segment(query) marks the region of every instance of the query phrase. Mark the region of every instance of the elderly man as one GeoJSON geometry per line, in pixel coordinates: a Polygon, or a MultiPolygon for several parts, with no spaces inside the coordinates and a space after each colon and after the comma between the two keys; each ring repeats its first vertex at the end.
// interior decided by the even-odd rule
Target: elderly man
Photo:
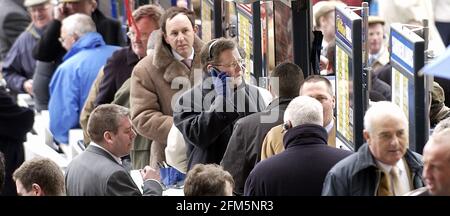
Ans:
{"type": "MultiPolygon", "coordinates": [[[[161,17],[161,27],[162,31],[157,33],[155,40],[155,49],[152,51],[135,66],[130,83],[130,102],[132,121],[138,133],[153,141],[151,146],[150,161],[150,166],[156,168],[157,162],[161,162],[165,160],[164,151],[166,144],[169,131],[173,123],[173,118],[172,101],[175,101],[177,92],[181,91],[179,85],[180,78],[186,79],[192,85],[194,81],[194,68],[199,68],[200,61],[200,57],[199,53],[204,43],[195,35],[197,30],[195,26],[194,17],[194,12],[185,8],[173,7],[167,10],[165,14],[161,17]]],[[[189,89],[190,86],[185,86],[182,90],[189,89]]]]}
{"type": "Polygon", "coordinates": [[[442,196],[450,196],[450,145],[448,141],[450,137],[450,118],[446,118],[439,123],[424,148],[423,155],[424,166],[423,175],[426,186],[410,192],[405,195],[416,196],[427,196],[431,195],[442,196]]]}
{"type": "MultiPolygon", "coordinates": [[[[312,97],[316,99],[322,104],[323,108],[323,125],[326,130],[328,135],[327,142],[328,145],[334,147],[336,146],[336,127],[334,121],[333,111],[335,104],[335,97],[333,91],[332,85],[329,80],[321,76],[313,75],[306,78],[300,89],[300,96],[308,96],[312,97]]],[[[283,132],[282,124],[271,129],[267,134],[263,142],[262,146],[261,155],[261,159],[265,159],[271,156],[281,152],[284,150],[283,139],[283,132]]]]}
{"type": "Polygon", "coordinates": [[[3,10],[0,14],[0,64],[7,54],[9,50],[18,36],[26,29],[30,22],[30,19],[26,11],[23,7],[23,0],[0,0],[0,8],[3,10]]]}
{"type": "Polygon", "coordinates": [[[118,47],[106,45],[100,34],[96,32],[95,24],[91,18],[84,14],[75,14],[63,20],[60,41],[63,47],[69,51],[64,57],[64,61],[57,69],[52,79],[49,87],[51,96],[49,103],[50,123],[50,129],[56,141],[60,143],[68,144],[68,134],[70,129],[75,128],[79,128],[79,116],[92,84],[99,70],[106,62],[106,61],[118,47]]]}
{"type": "Polygon", "coordinates": [[[50,159],[46,158],[37,157],[27,161],[22,164],[13,174],[13,178],[16,183],[17,190],[17,194],[23,196],[60,196],[65,195],[64,178],[63,172],[57,164],[50,159]]]}
{"type": "Polygon", "coordinates": [[[33,48],[42,35],[48,23],[53,19],[52,16],[53,7],[49,0],[27,0],[23,3],[27,8],[32,20],[31,25],[23,32],[19,36],[9,51],[2,66],[3,68],[2,72],[10,90],[14,93],[25,93],[32,94],[33,84],[32,78],[34,73],[36,62],[32,55],[33,48]]]}
{"type": "Polygon", "coordinates": [[[275,98],[263,112],[253,114],[238,120],[235,125],[226,150],[221,163],[224,168],[232,174],[236,184],[235,189],[235,194],[243,194],[245,181],[248,175],[253,168],[260,160],[261,149],[262,143],[268,131],[273,127],[282,123],[285,110],[291,100],[298,95],[300,87],[304,79],[302,69],[293,63],[286,62],[277,65],[270,75],[269,86],[270,91],[275,98]]]}
{"type": "Polygon", "coordinates": [[[82,13],[91,17],[95,24],[98,33],[102,35],[106,44],[115,45],[125,45],[125,41],[122,32],[120,22],[104,16],[97,8],[97,4],[96,0],[60,0],[56,11],[55,18],[49,25],[45,33],[33,51],[33,55],[37,60],[47,62],[60,61],[66,52],[62,45],[58,43],[58,39],[60,36],[60,30],[63,20],[70,15],[77,13],[82,13]]]}
{"type": "Polygon", "coordinates": [[[364,137],[368,143],[360,147],[357,153],[350,156],[336,164],[328,173],[324,183],[322,195],[331,196],[383,196],[402,195],[412,190],[423,186],[422,175],[423,164],[420,155],[408,149],[408,124],[407,119],[401,108],[390,102],[382,101],[374,103],[367,111],[364,117],[364,137]]]}
{"type": "Polygon", "coordinates": [[[339,161],[351,154],[351,152],[327,146],[327,133],[323,125],[323,108],[319,101],[308,96],[299,96],[290,102],[284,114],[285,128],[287,131],[284,138],[284,143],[286,150],[279,154],[263,161],[257,164],[250,174],[245,184],[244,194],[247,196],[281,196],[285,195],[306,196],[320,196],[322,191],[323,181],[328,171],[339,161]]]}
{"type": "MultiPolygon", "coordinates": [[[[66,172],[66,181],[67,195],[74,196],[138,196],[142,195],[139,189],[126,169],[122,164],[121,157],[129,154],[135,134],[131,122],[128,109],[114,104],[105,104],[97,107],[91,114],[88,124],[88,132],[93,142],[88,146],[86,150],[74,159],[69,165],[66,172]]],[[[162,195],[162,187],[159,182],[159,173],[147,165],[141,172],[144,183],[143,189],[144,195],[162,195]]]]}
{"type": "Polygon", "coordinates": [[[263,99],[259,93],[257,87],[245,83],[242,77],[242,60],[238,51],[237,46],[232,40],[222,38],[209,41],[203,48],[201,52],[201,62],[203,66],[204,78],[202,83],[195,86],[180,97],[175,106],[174,117],[174,124],[180,130],[184,137],[187,145],[188,165],[188,170],[196,164],[220,163],[224,154],[233,131],[234,125],[237,120],[253,113],[258,112],[265,108],[265,104],[263,99]]]}

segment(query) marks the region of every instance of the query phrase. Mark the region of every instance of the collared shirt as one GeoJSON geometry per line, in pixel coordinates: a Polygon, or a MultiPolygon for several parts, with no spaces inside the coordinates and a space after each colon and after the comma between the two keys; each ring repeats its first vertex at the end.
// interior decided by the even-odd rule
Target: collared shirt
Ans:
{"type": "Polygon", "coordinates": [[[334,120],[332,120],[332,122],[331,120],[329,124],[325,126],[325,128],[328,134],[329,134],[332,129],[334,125],[334,120]]]}
{"type": "MultiPolygon", "coordinates": [[[[408,175],[405,165],[406,167],[406,165],[403,160],[404,159],[400,159],[396,164],[395,166],[397,167],[399,171],[398,176],[399,174],[399,179],[401,183],[401,187],[405,190],[403,191],[411,191],[412,189],[410,186],[410,184],[408,175]]],[[[389,174],[393,166],[383,163],[380,161],[376,160],[376,162],[379,168],[381,169],[385,172],[389,174]]],[[[400,195],[402,194],[397,194],[400,195]]]]}
{"type": "MultiPolygon", "coordinates": [[[[179,61],[181,61],[185,59],[185,58],[176,52],[177,51],[172,48],[172,52],[174,56],[175,59],[179,61]]],[[[194,58],[194,50],[195,49],[191,48],[191,53],[189,57],[186,59],[193,60],[194,58]]]]}
{"type": "Polygon", "coordinates": [[[121,158],[116,156],[109,151],[103,147],[97,144],[92,141],[91,142],[89,145],[92,145],[101,149],[105,151],[110,155],[111,155],[116,162],[121,165],[122,165],[122,163],[121,158]]]}

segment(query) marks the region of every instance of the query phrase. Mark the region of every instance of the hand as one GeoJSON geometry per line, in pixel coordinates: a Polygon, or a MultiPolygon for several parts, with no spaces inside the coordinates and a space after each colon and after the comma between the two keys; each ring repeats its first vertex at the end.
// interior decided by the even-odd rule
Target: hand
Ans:
{"type": "Polygon", "coordinates": [[[54,7],[54,15],[55,19],[56,19],[60,21],[61,21],[68,16],[68,13],[67,8],[64,7],[63,4],[59,4],[58,6],[54,7]]]}
{"type": "Polygon", "coordinates": [[[25,91],[26,92],[31,95],[33,94],[32,89],[33,91],[33,80],[29,79],[30,80],[26,80],[23,84],[23,88],[25,91]]]}
{"type": "Polygon", "coordinates": [[[230,96],[227,85],[227,78],[229,78],[229,75],[225,72],[221,72],[214,68],[211,69],[211,75],[213,80],[214,88],[215,92],[216,90],[217,95],[228,96],[230,96]]]}
{"type": "Polygon", "coordinates": [[[159,171],[154,169],[149,166],[145,166],[143,170],[142,168],[140,171],[142,177],[144,181],[149,179],[153,179],[159,181],[161,181],[159,171]]]}

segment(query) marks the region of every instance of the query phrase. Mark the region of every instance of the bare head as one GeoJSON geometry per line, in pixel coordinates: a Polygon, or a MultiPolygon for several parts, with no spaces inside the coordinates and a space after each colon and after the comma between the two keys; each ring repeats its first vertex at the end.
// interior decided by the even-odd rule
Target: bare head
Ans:
{"type": "Polygon", "coordinates": [[[13,174],[13,178],[16,183],[17,191],[18,195],[27,196],[60,196],[65,195],[64,177],[62,171],[57,164],[48,158],[37,157],[30,160],[24,162],[13,174]]]}
{"type": "Polygon", "coordinates": [[[323,126],[323,108],[321,104],[315,99],[311,97],[307,96],[298,96],[291,101],[285,111],[284,116],[284,122],[290,125],[290,127],[294,127],[305,124],[314,124],[318,125],[323,126]]]}
{"type": "Polygon", "coordinates": [[[92,32],[96,32],[96,28],[95,24],[90,16],[80,13],[71,15],[62,21],[61,34],[59,39],[62,45],[66,50],[70,50],[75,43],[83,36],[88,33],[92,32]]]}
{"type": "Polygon", "coordinates": [[[118,157],[122,157],[130,153],[133,141],[136,135],[132,127],[131,121],[129,117],[129,109],[115,104],[103,104],[94,109],[89,118],[87,128],[91,140],[100,145],[116,156],[118,157]]]}
{"type": "Polygon", "coordinates": [[[403,157],[407,149],[409,135],[408,134],[408,122],[406,117],[402,110],[398,106],[391,102],[385,101],[381,101],[379,102],[374,102],[367,111],[364,117],[364,126],[365,128],[363,133],[372,154],[378,161],[390,165],[394,165],[403,157]]]}
{"type": "Polygon", "coordinates": [[[276,97],[281,97],[290,98],[298,96],[300,87],[304,80],[303,72],[301,68],[295,64],[289,62],[285,62],[276,66],[272,72],[270,76],[269,85],[269,89],[272,94],[276,97]]]}
{"type": "Polygon", "coordinates": [[[231,196],[234,188],[234,182],[233,178],[230,173],[226,171],[220,166],[216,164],[196,164],[188,173],[185,181],[184,192],[185,196],[231,196]]]}
{"type": "Polygon", "coordinates": [[[424,168],[423,171],[423,177],[425,181],[427,189],[429,190],[432,195],[445,196],[450,196],[450,133],[450,129],[447,128],[437,132],[434,132],[427,143],[424,148],[423,155],[424,168]]]}

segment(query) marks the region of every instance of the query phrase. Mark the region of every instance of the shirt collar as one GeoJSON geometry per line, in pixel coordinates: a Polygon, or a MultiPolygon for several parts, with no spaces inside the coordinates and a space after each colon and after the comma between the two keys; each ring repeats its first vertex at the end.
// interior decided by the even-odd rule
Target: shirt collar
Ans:
{"type": "Polygon", "coordinates": [[[325,128],[328,134],[329,134],[332,129],[334,125],[334,120],[332,120],[332,122],[331,120],[329,124],[325,126],[325,128]]]}
{"type": "MultiPolygon", "coordinates": [[[[376,162],[379,168],[383,170],[385,172],[389,174],[393,166],[391,165],[386,164],[378,160],[376,160],[376,162]]],[[[395,166],[397,167],[399,171],[399,175],[402,175],[402,173],[406,172],[405,167],[403,160],[404,159],[400,159],[396,164],[395,166]]]]}
{"type": "Polygon", "coordinates": [[[101,149],[105,151],[110,155],[111,155],[116,162],[121,165],[122,165],[122,163],[121,158],[116,156],[109,151],[103,147],[93,142],[92,142],[88,145],[92,145],[101,149]]]}
{"type": "MultiPolygon", "coordinates": [[[[185,58],[176,52],[176,50],[174,50],[173,48],[171,49],[175,59],[179,61],[181,61],[185,59],[185,58]]],[[[195,49],[191,48],[191,53],[189,57],[186,59],[193,60],[194,56],[194,50],[195,49]]]]}

